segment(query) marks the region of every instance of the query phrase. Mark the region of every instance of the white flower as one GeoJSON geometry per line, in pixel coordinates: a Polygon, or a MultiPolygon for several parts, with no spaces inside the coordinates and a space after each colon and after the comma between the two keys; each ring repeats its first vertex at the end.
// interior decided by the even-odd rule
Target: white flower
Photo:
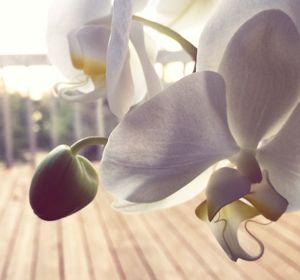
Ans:
{"type": "Polygon", "coordinates": [[[256,256],[250,256],[240,247],[237,236],[237,230],[240,223],[260,214],[271,220],[277,220],[286,209],[295,210],[300,209],[300,127],[299,123],[300,115],[300,39],[296,11],[300,11],[300,3],[295,1],[275,1],[226,1],[227,12],[223,15],[221,9],[211,21],[202,35],[208,45],[200,48],[198,59],[199,72],[185,77],[127,115],[111,135],[105,149],[100,170],[103,186],[119,200],[114,207],[122,211],[132,212],[147,211],[169,207],[188,200],[205,189],[206,183],[199,184],[195,178],[214,164],[224,159],[229,159],[233,165],[216,170],[209,180],[206,190],[207,201],[203,202],[196,210],[197,216],[208,223],[220,244],[232,260],[242,259],[253,260],[261,256],[264,248],[260,242],[261,252],[256,256]],[[224,23],[236,17],[240,23],[234,28],[229,24],[224,23]],[[253,11],[247,16],[243,17],[244,9],[253,11]],[[204,71],[209,65],[213,71],[204,71]],[[241,202],[240,198],[247,199],[247,203],[241,202]],[[230,37],[226,37],[226,30],[229,30],[230,37]],[[260,10],[258,3],[263,3],[260,10]]]}
{"type": "Polygon", "coordinates": [[[150,96],[160,91],[160,83],[146,50],[143,28],[141,24],[131,20],[132,14],[145,6],[148,1],[129,1],[115,0],[113,8],[109,0],[70,0],[62,1],[56,0],[49,11],[48,34],[48,55],[51,62],[56,65],[70,82],[58,84],[57,89],[64,98],[73,101],[89,100],[102,97],[106,94],[111,111],[121,118],[129,109],[133,105],[142,100],[147,92],[150,96]]]}

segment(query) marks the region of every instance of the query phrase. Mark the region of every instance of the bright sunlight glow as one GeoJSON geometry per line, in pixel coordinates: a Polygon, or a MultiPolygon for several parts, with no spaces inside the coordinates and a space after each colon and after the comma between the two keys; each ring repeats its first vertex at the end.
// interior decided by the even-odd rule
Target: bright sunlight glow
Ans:
{"type": "Polygon", "coordinates": [[[47,18],[47,12],[51,0],[0,0],[0,33],[1,39],[0,50],[0,54],[42,54],[46,53],[46,46],[45,37],[47,18]]]}

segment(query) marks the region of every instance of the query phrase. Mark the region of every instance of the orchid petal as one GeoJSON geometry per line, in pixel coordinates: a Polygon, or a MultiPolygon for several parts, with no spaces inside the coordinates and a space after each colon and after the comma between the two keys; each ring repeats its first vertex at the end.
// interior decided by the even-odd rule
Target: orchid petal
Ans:
{"type": "MultiPolygon", "coordinates": [[[[127,200],[131,202],[148,203],[161,200],[171,195],[183,187],[214,163],[235,153],[238,149],[234,142],[227,125],[216,105],[216,100],[224,100],[225,89],[222,77],[216,73],[209,72],[191,74],[179,81],[126,115],[119,125],[112,133],[104,151],[100,169],[102,182],[106,189],[112,193],[118,200],[127,200]]],[[[227,107],[225,102],[222,107],[227,107]]]]}
{"type": "Polygon", "coordinates": [[[300,114],[300,105],[298,105],[288,120],[276,136],[274,137],[267,143],[260,148],[258,152],[258,159],[263,169],[267,170],[269,174],[269,178],[271,183],[279,194],[283,196],[289,202],[288,210],[293,211],[300,209],[300,144],[299,140],[300,136],[300,128],[299,124],[300,114]]]}
{"type": "Polygon", "coordinates": [[[300,31],[300,19],[299,15],[300,11],[300,1],[290,0],[253,0],[249,1],[231,0],[227,0],[225,1],[219,1],[214,12],[210,17],[200,37],[198,50],[197,65],[197,71],[209,70],[216,71],[218,69],[226,48],[233,36],[242,25],[248,20],[260,12],[271,9],[275,9],[280,10],[289,15],[297,27],[300,31]]]}
{"type": "Polygon", "coordinates": [[[227,167],[219,169],[213,173],[209,181],[206,190],[207,202],[208,216],[210,222],[221,208],[222,208],[226,205],[243,197],[249,193],[250,191],[251,182],[237,170],[227,167]]]}
{"type": "Polygon", "coordinates": [[[68,36],[69,32],[81,26],[87,22],[108,15],[111,9],[111,1],[109,0],[98,1],[90,0],[54,0],[50,8],[48,15],[47,38],[48,51],[47,52],[49,59],[64,75],[67,79],[72,79],[77,76],[80,72],[73,67],[69,51],[68,36]]]}
{"type": "MultiPolygon", "coordinates": [[[[111,95],[116,95],[116,91],[120,80],[125,62],[128,58],[128,47],[130,27],[131,23],[132,11],[132,6],[131,1],[114,0],[113,11],[111,26],[111,36],[108,44],[107,55],[107,71],[106,75],[107,87],[107,92],[108,100],[110,107],[114,107],[114,100],[111,100],[111,95]]],[[[118,93],[118,97],[122,94],[118,93]]]]}
{"type": "Polygon", "coordinates": [[[82,69],[84,64],[83,59],[83,53],[82,48],[79,42],[77,34],[77,29],[70,31],[68,35],[68,39],[70,52],[70,55],[73,67],[74,67],[79,70],[81,70],[82,69]]]}
{"type": "Polygon", "coordinates": [[[134,203],[126,201],[118,200],[113,202],[111,206],[116,210],[121,212],[132,213],[145,213],[164,209],[172,207],[186,202],[192,199],[199,194],[204,190],[210,177],[212,173],[212,168],[209,168],[200,175],[193,180],[184,187],[180,189],[171,195],[159,201],[151,203],[134,203]]]}
{"type": "Polygon", "coordinates": [[[147,86],[143,68],[138,54],[136,50],[131,41],[130,41],[128,46],[130,55],[129,58],[129,65],[131,70],[132,78],[134,86],[134,91],[132,94],[132,106],[137,104],[143,101],[146,101],[147,91],[147,86]]]}
{"type": "Polygon", "coordinates": [[[249,149],[256,149],[257,145],[263,138],[268,136],[277,131],[293,109],[299,97],[300,55],[300,37],[296,27],[289,16],[278,10],[271,10],[262,12],[252,18],[243,25],[234,35],[227,48],[220,66],[219,71],[223,76],[226,82],[226,90],[228,106],[228,120],[231,131],[237,142],[242,148],[249,149]]]}
{"type": "Polygon", "coordinates": [[[160,92],[161,88],[160,80],[147,54],[145,43],[143,27],[141,23],[137,22],[133,22],[131,28],[130,39],[135,48],[142,66],[147,86],[147,91],[149,96],[151,97],[160,92]]]}
{"type": "Polygon", "coordinates": [[[213,221],[210,222],[208,218],[207,202],[205,201],[199,205],[196,210],[196,214],[198,218],[207,223],[218,242],[223,249],[231,260],[235,261],[239,258],[249,261],[253,261],[259,259],[262,255],[264,251],[264,247],[262,243],[252,234],[248,230],[245,223],[245,228],[250,235],[258,242],[260,248],[260,252],[258,255],[254,256],[249,255],[240,245],[237,234],[239,226],[243,221],[248,220],[260,214],[256,209],[240,201],[236,201],[232,203],[227,205],[219,211],[219,215],[216,216],[213,221]]]}
{"type": "MultiPolygon", "coordinates": [[[[110,81],[107,80],[107,98],[109,105],[110,110],[118,117],[121,119],[129,110],[130,108],[138,99],[135,95],[135,88],[133,83],[132,70],[129,63],[129,57],[126,57],[120,75],[118,79],[118,83],[116,83],[114,91],[109,91],[109,85],[110,81]]],[[[107,65],[107,72],[110,68],[110,65],[107,65]]]]}
{"type": "Polygon", "coordinates": [[[244,197],[256,207],[255,208],[259,210],[259,212],[263,215],[268,219],[274,221],[278,220],[282,214],[286,211],[288,204],[287,200],[282,197],[274,188],[269,180],[268,172],[264,172],[264,178],[262,182],[258,184],[253,184],[251,187],[251,193],[244,197]]]}

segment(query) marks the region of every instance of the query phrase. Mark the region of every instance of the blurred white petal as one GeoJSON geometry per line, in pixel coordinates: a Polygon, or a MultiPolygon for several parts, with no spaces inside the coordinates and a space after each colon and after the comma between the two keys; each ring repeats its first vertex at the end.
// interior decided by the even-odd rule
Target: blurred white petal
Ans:
{"type": "Polygon", "coordinates": [[[81,26],[87,22],[108,15],[111,10],[111,1],[109,0],[98,1],[90,0],[54,0],[49,10],[48,16],[47,37],[48,56],[52,64],[54,64],[64,75],[67,79],[72,79],[80,73],[80,72],[73,67],[70,55],[68,40],[68,33],[73,30],[81,26]]]}
{"type": "Polygon", "coordinates": [[[225,98],[225,86],[222,77],[216,73],[210,72],[204,72],[190,75],[179,81],[126,115],[119,125],[112,133],[104,152],[100,170],[103,186],[118,199],[141,203],[147,203],[161,200],[171,195],[187,184],[214,163],[235,153],[238,149],[229,131],[224,114],[226,105],[225,98]]]}
{"type": "Polygon", "coordinates": [[[131,26],[132,8],[131,1],[115,0],[113,7],[113,12],[111,24],[111,36],[108,44],[107,55],[107,71],[106,76],[108,97],[111,94],[116,95],[117,86],[120,82],[120,77],[122,73],[124,64],[126,59],[128,59],[128,47],[130,27],[131,26]]]}

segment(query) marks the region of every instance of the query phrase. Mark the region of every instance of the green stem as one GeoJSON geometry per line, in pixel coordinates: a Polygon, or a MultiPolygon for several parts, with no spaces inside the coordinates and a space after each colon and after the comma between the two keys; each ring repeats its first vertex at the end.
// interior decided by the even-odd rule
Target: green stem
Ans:
{"type": "Polygon", "coordinates": [[[79,150],[89,145],[106,145],[106,144],[108,140],[109,139],[101,137],[95,136],[90,136],[92,137],[87,137],[79,140],[72,145],[71,146],[71,151],[75,154],[77,154],[79,150]]]}
{"type": "Polygon", "coordinates": [[[197,48],[187,40],[178,33],[168,27],[163,25],[156,22],[151,21],[147,19],[137,16],[133,15],[132,19],[140,22],[147,26],[151,27],[157,31],[170,37],[179,43],[186,52],[191,56],[194,61],[196,61],[197,55],[197,48]]]}

